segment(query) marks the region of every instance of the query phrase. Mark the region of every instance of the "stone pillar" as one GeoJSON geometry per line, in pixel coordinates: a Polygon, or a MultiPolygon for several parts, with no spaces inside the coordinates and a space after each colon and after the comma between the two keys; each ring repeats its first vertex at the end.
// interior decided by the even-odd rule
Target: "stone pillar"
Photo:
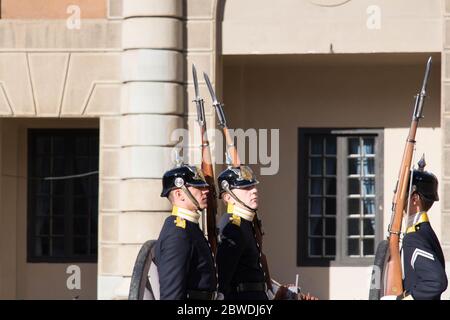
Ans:
{"type": "MultiPolygon", "coordinates": [[[[170,213],[170,204],[166,199],[160,198],[162,173],[172,167],[171,152],[176,142],[170,138],[175,129],[188,126],[191,132],[198,129],[196,122],[196,109],[192,102],[194,95],[191,67],[194,62],[199,73],[200,89],[205,102],[208,127],[215,128],[215,116],[203,77],[203,72],[207,72],[215,85],[216,79],[216,0],[123,0],[122,5],[122,92],[120,117],[102,118],[102,172],[100,238],[98,299],[122,299],[127,297],[133,267],[139,249],[146,240],[157,238],[164,220],[170,213]]],[[[200,152],[197,147],[192,152],[200,152]]],[[[199,145],[199,139],[193,145],[199,145]]]]}
{"type": "Polygon", "coordinates": [[[160,198],[162,173],[170,167],[170,152],[173,145],[169,136],[173,130],[183,126],[183,75],[184,65],[182,35],[183,30],[182,15],[182,2],[178,0],[123,0],[122,5],[122,81],[123,81],[120,117],[102,120],[103,146],[111,149],[103,152],[103,157],[108,158],[104,171],[110,170],[111,181],[104,181],[101,198],[103,202],[100,229],[99,284],[99,299],[122,299],[128,296],[129,287],[132,270],[140,246],[147,240],[157,238],[163,222],[171,210],[167,200],[160,198]]]}

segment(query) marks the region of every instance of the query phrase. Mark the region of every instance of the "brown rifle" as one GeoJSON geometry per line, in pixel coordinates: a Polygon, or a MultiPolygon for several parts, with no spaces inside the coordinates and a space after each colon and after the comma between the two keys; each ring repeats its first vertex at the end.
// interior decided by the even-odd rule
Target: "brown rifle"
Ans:
{"type": "Polygon", "coordinates": [[[192,65],[195,93],[195,98],[194,102],[196,103],[197,111],[197,120],[199,124],[201,132],[201,147],[202,157],[201,168],[204,174],[205,179],[209,186],[209,191],[207,201],[206,228],[204,228],[213,253],[217,253],[217,234],[216,221],[217,207],[215,185],[214,174],[211,155],[207,133],[204,106],[204,100],[200,97],[196,70],[194,65],[192,65]]]}
{"type": "Polygon", "coordinates": [[[384,295],[399,295],[403,292],[401,260],[399,243],[402,225],[402,220],[408,193],[408,181],[410,174],[411,164],[414,150],[416,133],[419,121],[422,116],[423,105],[426,94],[426,89],[432,62],[431,56],[427,62],[424,79],[421,90],[415,97],[415,104],[414,111],[406,144],[404,151],[397,183],[394,193],[392,208],[392,214],[390,224],[388,230],[389,254],[389,259],[387,263],[386,284],[384,295]]]}
{"type": "MultiPolygon", "coordinates": [[[[213,101],[213,107],[215,108],[217,115],[219,124],[222,129],[226,141],[227,147],[227,151],[231,158],[233,167],[238,167],[241,163],[238,154],[237,149],[232,138],[230,134],[227,126],[223,109],[223,105],[218,101],[208,75],[204,72],[204,77],[213,101]]],[[[265,275],[265,280],[268,289],[272,291],[272,281],[270,275],[266,256],[265,255],[262,250],[262,238],[264,234],[262,229],[262,225],[261,221],[255,213],[255,222],[254,224],[255,236],[261,252],[261,262],[265,275]]]]}

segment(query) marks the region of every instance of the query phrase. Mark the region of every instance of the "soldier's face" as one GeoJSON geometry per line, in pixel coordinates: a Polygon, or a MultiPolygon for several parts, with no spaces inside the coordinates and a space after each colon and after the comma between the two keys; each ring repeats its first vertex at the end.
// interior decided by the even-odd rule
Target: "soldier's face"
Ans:
{"type": "MultiPolygon", "coordinates": [[[[233,189],[233,191],[240,200],[242,201],[251,208],[253,209],[257,209],[258,207],[258,191],[256,186],[251,186],[247,188],[237,189],[233,189]]],[[[239,204],[235,202],[235,205],[239,206],[239,204]]],[[[234,201],[232,198],[230,200],[234,201]]]]}
{"type": "MultiPolygon", "coordinates": [[[[207,198],[209,191],[210,190],[206,187],[201,188],[193,187],[188,187],[189,190],[192,194],[199,204],[201,209],[205,209],[207,206],[207,198]]],[[[188,202],[192,204],[193,208],[192,206],[191,210],[196,210],[196,209],[195,205],[191,203],[190,199],[187,199],[188,202]]]]}

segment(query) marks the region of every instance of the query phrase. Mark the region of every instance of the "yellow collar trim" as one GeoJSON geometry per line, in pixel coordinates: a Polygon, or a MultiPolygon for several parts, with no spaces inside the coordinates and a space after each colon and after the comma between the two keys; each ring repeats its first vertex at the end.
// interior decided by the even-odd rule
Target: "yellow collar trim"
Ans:
{"type": "Polygon", "coordinates": [[[175,206],[173,206],[172,212],[172,216],[173,215],[192,222],[198,224],[199,222],[200,214],[197,213],[186,209],[175,206]]]}
{"type": "Polygon", "coordinates": [[[414,223],[411,227],[407,228],[406,234],[407,233],[415,232],[416,231],[416,227],[420,224],[424,222],[429,222],[429,220],[428,216],[426,212],[422,212],[419,217],[416,223],[414,223]]]}
{"type": "Polygon", "coordinates": [[[230,203],[228,203],[227,208],[227,213],[235,215],[240,217],[248,221],[252,222],[255,215],[255,212],[239,207],[236,206],[230,203]]]}

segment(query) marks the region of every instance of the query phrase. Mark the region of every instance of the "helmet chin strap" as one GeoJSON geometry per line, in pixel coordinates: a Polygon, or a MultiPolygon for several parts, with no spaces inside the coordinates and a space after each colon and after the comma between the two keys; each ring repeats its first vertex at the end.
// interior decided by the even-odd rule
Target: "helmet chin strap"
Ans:
{"type": "Polygon", "coordinates": [[[257,209],[254,209],[250,207],[237,197],[234,192],[232,192],[228,185],[223,185],[224,190],[238,203],[249,210],[256,213],[257,211],[257,209]]]}
{"type": "Polygon", "coordinates": [[[194,205],[196,207],[196,211],[198,211],[198,213],[201,213],[203,210],[200,206],[198,202],[186,186],[183,184],[181,187],[181,188],[186,195],[194,205]]]}

